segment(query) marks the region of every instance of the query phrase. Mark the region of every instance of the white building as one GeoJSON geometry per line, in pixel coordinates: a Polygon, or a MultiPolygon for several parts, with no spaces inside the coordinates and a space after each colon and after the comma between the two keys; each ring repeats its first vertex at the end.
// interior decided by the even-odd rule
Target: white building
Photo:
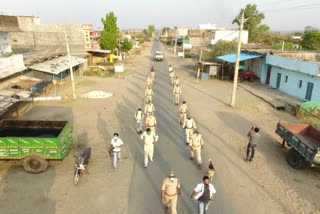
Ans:
{"type": "Polygon", "coordinates": [[[11,45],[10,35],[9,32],[0,32],[0,57],[4,55],[12,52],[11,45]]]}
{"type": "MultiPolygon", "coordinates": [[[[239,30],[217,30],[213,32],[211,41],[211,45],[217,44],[216,43],[220,40],[226,41],[230,41],[237,40],[239,37],[239,30]]],[[[241,41],[243,44],[247,44],[248,42],[248,31],[244,30],[242,32],[242,36],[241,41]]]]}
{"type": "Polygon", "coordinates": [[[216,24],[206,23],[208,24],[200,24],[199,27],[200,30],[213,30],[217,29],[216,26],[216,24]]]}

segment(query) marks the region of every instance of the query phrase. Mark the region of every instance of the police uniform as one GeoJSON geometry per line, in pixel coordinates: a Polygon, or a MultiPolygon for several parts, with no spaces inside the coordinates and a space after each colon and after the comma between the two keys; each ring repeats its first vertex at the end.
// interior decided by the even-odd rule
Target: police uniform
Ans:
{"type": "Polygon", "coordinates": [[[157,124],[156,118],[152,115],[151,115],[147,117],[146,120],[146,128],[150,128],[152,132],[155,132],[155,128],[157,124]]]}
{"type": "Polygon", "coordinates": [[[183,128],[185,129],[186,141],[186,143],[189,143],[190,139],[191,135],[192,136],[194,128],[195,129],[196,129],[196,125],[194,120],[193,119],[193,118],[188,119],[188,117],[184,122],[183,128]]]}
{"type": "Polygon", "coordinates": [[[174,76],[175,76],[173,71],[172,70],[169,74],[170,79],[170,83],[173,84],[174,84],[174,76]]]}
{"type": "Polygon", "coordinates": [[[153,132],[149,132],[151,133],[149,135],[146,131],[141,135],[141,139],[144,144],[144,167],[147,167],[148,163],[148,159],[149,157],[150,161],[153,161],[154,145],[158,140],[158,136],[153,132]]]}
{"type": "Polygon", "coordinates": [[[189,147],[190,147],[191,157],[193,160],[194,156],[196,156],[198,164],[202,164],[201,154],[201,150],[204,143],[203,144],[203,139],[201,134],[193,133],[190,139],[189,147]]]}
{"type": "Polygon", "coordinates": [[[152,84],[155,80],[155,71],[151,71],[150,74],[151,74],[151,78],[152,84]]]}
{"type": "Polygon", "coordinates": [[[149,103],[147,102],[152,102],[153,91],[151,87],[148,87],[145,91],[146,102],[149,103]]]}
{"type": "Polygon", "coordinates": [[[176,178],[172,178],[172,180],[169,179],[171,178],[166,178],[163,182],[161,190],[164,192],[165,205],[171,210],[171,214],[177,214],[177,207],[178,193],[178,189],[180,189],[180,181],[176,178]]]}
{"type": "Polygon", "coordinates": [[[142,132],[142,124],[144,116],[141,110],[139,110],[135,113],[134,118],[136,120],[137,130],[138,133],[142,132]]]}
{"type": "Polygon", "coordinates": [[[144,112],[147,116],[153,115],[155,111],[155,108],[153,104],[152,103],[148,103],[145,107],[144,112]]]}
{"type": "Polygon", "coordinates": [[[187,113],[187,103],[186,105],[185,103],[181,105],[179,109],[180,120],[180,124],[182,125],[186,119],[187,113]]]}
{"type": "Polygon", "coordinates": [[[181,87],[180,85],[175,85],[173,91],[174,98],[174,102],[177,106],[179,104],[180,100],[180,96],[182,92],[181,87]]]}
{"type": "Polygon", "coordinates": [[[174,81],[174,85],[180,85],[180,81],[177,77],[174,81]]]}
{"type": "Polygon", "coordinates": [[[147,87],[151,87],[152,85],[152,81],[149,75],[147,78],[147,79],[146,83],[147,87]]]}

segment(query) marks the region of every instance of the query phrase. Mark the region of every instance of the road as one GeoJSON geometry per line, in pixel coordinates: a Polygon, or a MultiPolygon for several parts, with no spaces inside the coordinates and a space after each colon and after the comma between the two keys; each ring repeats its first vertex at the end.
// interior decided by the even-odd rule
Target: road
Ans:
{"type": "MultiPolygon", "coordinates": [[[[159,142],[155,147],[154,162],[149,164],[148,168],[143,168],[143,146],[139,140],[137,135],[134,131],[134,123],[130,123],[132,134],[129,138],[137,139],[128,143],[128,147],[135,160],[132,181],[130,187],[128,213],[136,214],[137,213],[163,213],[163,208],[160,202],[160,192],[163,179],[167,176],[170,170],[174,171],[181,182],[182,188],[182,195],[179,199],[178,204],[178,213],[197,213],[196,201],[191,200],[190,196],[196,184],[200,183],[205,173],[206,165],[203,170],[198,169],[195,164],[189,160],[189,151],[182,140],[182,129],[179,124],[178,117],[178,107],[173,104],[172,97],[172,87],[169,83],[168,70],[168,62],[165,60],[161,62],[154,62],[152,59],[156,50],[160,50],[160,42],[154,42],[151,54],[149,66],[146,64],[148,71],[152,65],[156,71],[156,80],[153,87],[154,93],[153,102],[156,109],[155,115],[158,123],[157,132],[159,136],[159,142]]],[[[215,200],[210,208],[210,212],[219,213],[234,213],[231,204],[223,186],[218,185],[222,183],[222,178],[217,175],[214,180],[214,184],[216,188],[217,192],[215,200]]],[[[136,105],[132,103],[128,100],[124,100],[121,110],[122,114],[128,113],[127,117],[131,117],[136,105]]],[[[145,88],[138,85],[144,83],[146,72],[145,75],[139,74],[136,80],[130,84],[136,84],[134,88],[139,90],[139,94],[142,100],[145,88]]],[[[203,157],[208,157],[205,153],[203,157]]],[[[130,127],[124,127],[128,130],[130,127]]]]}

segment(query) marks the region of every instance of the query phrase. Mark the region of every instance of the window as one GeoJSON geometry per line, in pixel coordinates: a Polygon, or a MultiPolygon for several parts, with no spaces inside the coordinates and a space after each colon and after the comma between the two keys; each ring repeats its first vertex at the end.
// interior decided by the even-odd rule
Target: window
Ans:
{"type": "Polygon", "coordinates": [[[301,88],[302,86],[302,80],[299,80],[299,84],[298,87],[301,88]]]}

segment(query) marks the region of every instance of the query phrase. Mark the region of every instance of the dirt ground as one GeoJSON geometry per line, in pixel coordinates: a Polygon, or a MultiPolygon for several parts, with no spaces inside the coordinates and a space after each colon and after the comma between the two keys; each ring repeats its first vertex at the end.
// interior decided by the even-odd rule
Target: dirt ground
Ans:
{"type": "MultiPolygon", "coordinates": [[[[320,171],[316,169],[310,169],[296,170],[290,167],[285,160],[285,156],[288,149],[282,149],[280,146],[281,139],[274,133],[276,124],[279,121],[297,122],[296,118],[284,112],[275,110],[270,106],[241,88],[238,88],[237,97],[236,108],[233,109],[229,107],[232,83],[218,80],[202,80],[198,83],[195,78],[195,62],[190,59],[180,59],[172,55],[172,50],[165,46],[167,59],[172,64],[182,79],[183,92],[183,96],[188,102],[194,117],[199,121],[204,122],[201,128],[211,132],[212,141],[217,147],[213,153],[224,153],[228,162],[233,162],[247,177],[255,188],[250,194],[254,199],[255,193],[261,191],[265,193],[265,197],[273,200],[275,206],[279,206],[284,213],[320,213],[320,171]],[[247,141],[246,134],[252,125],[260,127],[263,133],[260,144],[258,145],[256,159],[251,163],[244,162],[247,141]],[[220,141],[224,143],[217,143],[220,141]]],[[[250,191],[248,187],[240,187],[239,191],[250,191]]],[[[220,169],[217,173],[223,173],[228,176],[225,169],[220,169]]],[[[222,162],[219,168],[228,165],[222,162]]],[[[265,207],[265,213],[268,213],[268,207],[265,207]]],[[[242,199],[237,202],[243,203],[242,199]]]]}
{"type": "MultiPolygon", "coordinates": [[[[144,76],[151,66],[150,55],[153,43],[148,43],[141,55],[133,56],[127,60],[127,73],[115,78],[76,77],[78,96],[92,90],[102,90],[113,93],[112,97],[100,100],[78,98],[75,102],[71,99],[38,103],[21,118],[26,119],[57,120],[68,120],[73,122],[74,146],[69,155],[61,163],[52,163],[46,172],[35,175],[25,172],[17,161],[0,161],[0,213],[13,214],[17,213],[32,214],[54,213],[58,214],[71,213],[104,213],[127,214],[162,213],[162,210],[156,210],[159,206],[159,190],[162,179],[170,166],[169,160],[160,155],[165,152],[171,157],[186,153],[179,145],[164,144],[156,150],[156,164],[145,172],[141,164],[141,148],[136,148],[137,137],[134,130],[133,113],[135,109],[142,106],[144,76]],[[77,186],[73,186],[73,176],[74,156],[90,145],[93,153],[87,172],[77,186]],[[123,150],[123,158],[117,171],[112,170],[110,157],[107,155],[106,148],[114,132],[119,132],[126,145],[123,150]],[[147,182],[156,187],[152,190],[144,188],[147,182]]],[[[205,141],[204,159],[213,158],[216,169],[217,198],[211,209],[216,213],[297,213],[320,213],[320,172],[314,169],[294,170],[286,163],[285,156],[287,150],[280,147],[280,140],[274,133],[276,123],[280,120],[291,122],[297,121],[294,117],[281,111],[276,111],[259,99],[242,89],[238,89],[236,109],[228,106],[232,86],[230,81],[208,80],[197,81],[192,73],[194,62],[190,59],[180,59],[172,55],[172,50],[160,44],[161,49],[165,51],[165,63],[172,64],[182,83],[183,97],[187,102],[192,115],[196,121],[205,141]],[[244,161],[247,140],[246,135],[252,124],[262,128],[262,137],[258,147],[255,160],[250,164],[244,161]]],[[[172,123],[171,117],[175,116],[168,106],[161,106],[163,102],[169,105],[168,96],[162,96],[163,91],[169,86],[161,81],[156,90],[156,111],[165,111],[160,116],[161,139],[169,140],[181,131],[167,126],[172,123]]],[[[177,171],[186,182],[194,184],[200,176],[193,176],[195,169],[187,168],[191,166],[186,157],[181,160],[177,158],[177,171]]],[[[186,189],[180,202],[180,213],[192,213],[194,206],[189,203],[190,189],[186,189]]],[[[70,90],[66,90],[66,96],[71,97],[70,90]]],[[[168,64],[163,64],[161,70],[168,64]]],[[[161,75],[163,81],[167,78],[161,75]]]]}

